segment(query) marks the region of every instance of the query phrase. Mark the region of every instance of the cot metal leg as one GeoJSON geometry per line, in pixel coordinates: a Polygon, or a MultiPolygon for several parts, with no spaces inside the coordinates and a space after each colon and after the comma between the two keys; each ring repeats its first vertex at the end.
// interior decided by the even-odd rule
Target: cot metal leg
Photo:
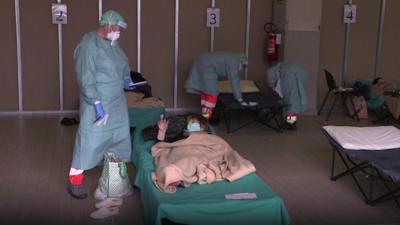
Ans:
{"type": "MultiPolygon", "coordinates": [[[[348,174],[350,174],[352,177],[365,200],[367,204],[370,204],[370,201],[368,197],[365,193],[358,180],[354,174],[354,171],[356,167],[351,168],[339,150],[337,150],[337,152],[345,166],[347,170],[346,172],[338,175],[332,178],[335,180],[340,177],[348,174]]],[[[357,168],[358,170],[360,169],[358,168],[357,168]]]]}
{"type": "Polygon", "coordinates": [[[367,162],[363,162],[358,164],[352,163],[355,165],[352,167],[348,167],[345,171],[335,175],[334,172],[335,161],[336,155],[335,153],[337,152],[337,153],[342,159],[344,163],[346,161],[338,149],[334,148],[333,149],[332,156],[332,160],[331,175],[330,180],[335,181],[340,178],[356,172],[358,171],[362,171],[369,166],[367,162]]]}
{"type": "Polygon", "coordinates": [[[223,109],[223,115],[226,126],[227,133],[230,134],[231,134],[241,129],[242,128],[247,126],[253,122],[253,120],[244,124],[234,128],[233,130],[231,125],[232,121],[232,114],[234,110],[229,107],[230,106],[225,106],[223,109]]]}
{"type": "Polygon", "coordinates": [[[396,205],[400,208],[400,204],[397,198],[400,196],[395,195],[400,189],[400,188],[399,188],[392,190],[391,189],[387,183],[387,182],[383,177],[381,173],[380,173],[378,169],[374,168],[377,174],[382,180],[385,187],[388,191],[389,192],[371,201],[373,204],[386,200],[387,197],[391,196],[392,197],[388,200],[392,199],[395,201],[396,205]]]}
{"type": "Polygon", "coordinates": [[[370,181],[369,194],[369,205],[374,205],[376,204],[372,201],[373,197],[373,192],[375,177],[373,174],[374,167],[373,169],[371,166],[371,176],[367,176],[367,179],[368,177],[370,181]]]}
{"type": "Polygon", "coordinates": [[[252,122],[248,122],[244,124],[233,129],[232,128],[231,124],[232,122],[232,115],[233,111],[229,106],[225,106],[223,109],[223,116],[226,127],[226,130],[228,134],[231,134],[239,130],[244,127],[249,125],[252,122]]]}
{"type": "Polygon", "coordinates": [[[275,118],[275,120],[279,128],[279,131],[282,131],[284,123],[283,108],[280,108],[278,111],[278,117],[280,118],[275,118]]]}
{"type": "Polygon", "coordinates": [[[348,167],[350,168],[345,171],[332,177],[331,178],[332,181],[334,181],[340,178],[356,172],[361,171],[366,168],[370,166],[368,164],[367,162],[363,162],[353,167],[348,167]]]}
{"type": "Polygon", "coordinates": [[[231,119],[231,111],[228,106],[223,106],[222,108],[222,112],[224,120],[226,127],[227,133],[231,133],[231,125],[230,127],[231,119]]]}
{"type": "Polygon", "coordinates": [[[277,130],[278,132],[282,132],[282,128],[283,124],[282,126],[283,122],[282,124],[283,117],[282,119],[282,115],[281,112],[278,119],[278,116],[274,116],[274,119],[278,129],[277,130]]]}
{"type": "Polygon", "coordinates": [[[329,95],[331,91],[328,91],[324,98],[322,103],[318,112],[318,115],[321,115],[321,113],[325,105],[329,95]]]}
{"type": "Polygon", "coordinates": [[[266,111],[266,109],[262,109],[262,108],[258,110],[258,114],[254,115],[253,120],[278,132],[281,132],[282,128],[281,124],[279,121],[277,113],[275,110],[276,109],[270,109],[270,111],[266,111]],[[272,122],[275,122],[276,126],[273,125],[272,122]]]}
{"type": "Polygon", "coordinates": [[[233,129],[231,127],[230,132],[231,133],[233,133],[253,123],[253,122],[257,122],[263,123],[259,121],[258,121],[257,114],[258,110],[257,109],[249,108],[244,108],[244,111],[240,111],[241,115],[242,114],[250,115],[250,119],[249,121],[244,123],[233,129]]]}
{"type": "Polygon", "coordinates": [[[231,129],[229,130],[231,131],[227,132],[231,134],[239,130],[244,127],[248,126],[250,123],[251,122],[244,124],[235,128],[236,129],[231,129]]]}
{"type": "Polygon", "coordinates": [[[339,96],[340,95],[336,94],[334,100],[333,104],[331,105],[333,106],[331,106],[326,118],[325,117],[325,121],[328,121],[331,114],[335,105],[336,105],[337,100],[339,96]]]}
{"type": "Polygon", "coordinates": [[[336,154],[336,150],[334,147],[332,150],[332,160],[331,171],[331,175],[330,179],[331,181],[335,181],[336,179],[334,175],[335,162],[336,154]]]}
{"type": "Polygon", "coordinates": [[[350,100],[350,102],[352,106],[354,113],[354,115],[359,123],[360,120],[358,114],[359,112],[356,108],[352,97],[350,96],[352,95],[347,94],[347,98],[351,99],[350,100]]]}

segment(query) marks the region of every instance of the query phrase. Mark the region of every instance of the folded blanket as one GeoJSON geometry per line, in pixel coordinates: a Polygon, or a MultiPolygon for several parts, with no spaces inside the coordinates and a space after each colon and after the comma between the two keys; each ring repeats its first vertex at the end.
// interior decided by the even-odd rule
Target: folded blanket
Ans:
{"type": "Polygon", "coordinates": [[[165,192],[172,193],[176,192],[175,183],[182,182],[185,187],[189,187],[191,183],[208,184],[220,180],[225,179],[232,182],[256,170],[253,164],[249,161],[241,157],[237,152],[232,149],[228,143],[218,136],[201,132],[192,133],[188,138],[173,143],[159,142],[152,147],[151,152],[155,160],[156,170],[152,175],[152,179],[158,189],[165,192]]]}

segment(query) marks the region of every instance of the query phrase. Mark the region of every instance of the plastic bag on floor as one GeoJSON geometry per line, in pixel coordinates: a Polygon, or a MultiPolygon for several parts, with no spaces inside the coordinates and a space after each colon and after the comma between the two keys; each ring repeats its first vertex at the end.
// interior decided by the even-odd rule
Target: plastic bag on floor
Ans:
{"type": "Polygon", "coordinates": [[[99,180],[99,185],[95,193],[95,199],[102,200],[108,197],[125,197],[133,193],[133,189],[130,183],[125,162],[123,162],[113,153],[109,152],[104,155],[104,165],[103,169],[102,174],[99,180]]]}

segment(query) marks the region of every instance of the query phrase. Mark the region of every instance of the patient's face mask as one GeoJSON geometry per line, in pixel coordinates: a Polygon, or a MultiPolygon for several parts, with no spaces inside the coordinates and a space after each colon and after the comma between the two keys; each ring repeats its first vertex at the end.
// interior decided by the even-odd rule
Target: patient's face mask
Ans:
{"type": "Polygon", "coordinates": [[[200,123],[196,122],[190,122],[192,123],[188,123],[187,125],[187,129],[190,133],[191,132],[201,131],[201,128],[200,123]]]}

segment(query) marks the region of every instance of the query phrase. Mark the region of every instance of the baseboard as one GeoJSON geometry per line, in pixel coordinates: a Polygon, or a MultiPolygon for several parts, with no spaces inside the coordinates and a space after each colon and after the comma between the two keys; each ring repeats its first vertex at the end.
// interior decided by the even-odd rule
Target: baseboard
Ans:
{"type": "Polygon", "coordinates": [[[171,114],[179,114],[196,113],[200,113],[200,109],[198,108],[166,108],[166,111],[171,114]]]}
{"type": "MultiPolygon", "coordinates": [[[[71,114],[75,115],[79,114],[79,110],[66,110],[62,111],[58,110],[51,111],[53,110],[47,110],[45,111],[0,111],[0,116],[4,116],[23,115],[60,115],[71,114]]],[[[167,113],[176,114],[196,113],[200,113],[198,108],[166,108],[167,113]]]]}
{"type": "Polygon", "coordinates": [[[79,110],[67,110],[59,111],[61,110],[56,110],[52,111],[50,110],[48,111],[0,111],[0,116],[4,116],[23,115],[59,115],[72,114],[74,115],[79,114],[79,110]]]}

